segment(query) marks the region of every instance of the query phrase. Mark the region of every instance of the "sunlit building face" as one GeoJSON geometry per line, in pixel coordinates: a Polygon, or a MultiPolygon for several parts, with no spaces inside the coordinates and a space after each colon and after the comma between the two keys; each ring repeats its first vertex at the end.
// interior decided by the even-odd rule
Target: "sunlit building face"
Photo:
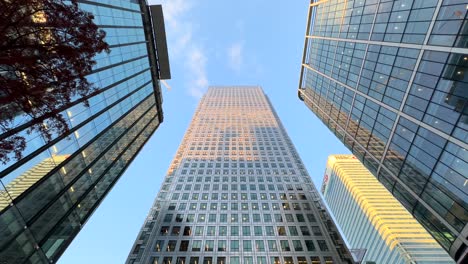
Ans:
{"type": "Polygon", "coordinates": [[[297,153],[266,96],[260,87],[244,86],[210,87],[201,100],[190,125],[174,158],[148,216],[127,259],[127,263],[143,263],[162,264],[175,263],[232,264],[301,263],[349,263],[349,254],[328,215],[314,186],[297,153]]]}

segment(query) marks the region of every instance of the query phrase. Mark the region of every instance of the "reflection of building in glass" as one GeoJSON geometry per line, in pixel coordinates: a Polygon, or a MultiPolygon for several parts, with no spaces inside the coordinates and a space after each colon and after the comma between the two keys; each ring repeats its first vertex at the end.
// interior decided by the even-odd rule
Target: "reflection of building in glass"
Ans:
{"type": "Polygon", "coordinates": [[[467,76],[468,56],[466,28],[467,3],[438,0],[423,1],[415,0],[385,1],[311,1],[299,90],[299,96],[305,103],[379,180],[413,215],[455,259],[463,261],[468,255],[468,167],[467,76]]]}
{"type": "Polygon", "coordinates": [[[235,264],[324,263],[350,263],[351,257],[324,206],[292,143],[267,98],[260,87],[211,87],[202,99],[172,163],[152,208],[129,255],[127,263],[150,263],[154,264],[183,263],[226,263],[235,264]]]}
{"type": "Polygon", "coordinates": [[[362,164],[352,155],[332,155],[328,159],[322,190],[323,196],[351,248],[362,248],[367,250],[363,261],[373,261],[377,263],[422,263],[455,263],[447,253],[432,237],[362,164]]]}
{"type": "Polygon", "coordinates": [[[60,156],[52,156],[51,158],[47,158],[43,161],[39,163],[12,181],[6,186],[5,185],[5,190],[0,190],[0,211],[8,207],[12,201],[28,190],[33,185],[40,180],[59,164],[68,158],[68,155],[64,155],[60,156]]]}
{"type": "Polygon", "coordinates": [[[26,132],[33,121],[19,113],[15,122],[19,134],[27,138],[27,147],[21,160],[8,162],[0,167],[0,262],[15,263],[51,263],[57,260],[142,147],[163,120],[162,105],[159,80],[170,76],[165,45],[164,27],[161,8],[157,6],[148,7],[145,1],[133,1],[89,1],[79,3],[81,8],[94,14],[96,23],[107,33],[106,40],[110,45],[112,52],[97,55],[97,64],[87,78],[99,88],[97,93],[88,98],[89,107],[82,105],[83,98],[74,98],[73,102],[61,111],[70,125],[70,133],[65,135],[54,135],[50,142],[46,142],[39,134],[26,132]]]}

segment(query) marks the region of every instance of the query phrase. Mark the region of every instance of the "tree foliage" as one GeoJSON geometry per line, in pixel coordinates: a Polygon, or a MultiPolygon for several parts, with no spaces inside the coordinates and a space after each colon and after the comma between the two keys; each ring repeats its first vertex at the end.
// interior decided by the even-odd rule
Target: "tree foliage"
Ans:
{"type": "Polygon", "coordinates": [[[54,134],[63,134],[69,132],[69,126],[61,113],[72,100],[88,96],[97,90],[85,77],[96,63],[93,56],[104,51],[109,52],[109,46],[104,40],[105,34],[93,21],[93,15],[80,9],[76,1],[48,0],[0,0],[0,161],[4,164],[10,160],[10,156],[14,155],[17,160],[21,158],[26,145],[26,139],[17,133],[25,127],[27,133],[38,132],[49,142],[54,134]],[[17,127],[14,121],[20,115],[30,117],[27,126],[17,127]]]}

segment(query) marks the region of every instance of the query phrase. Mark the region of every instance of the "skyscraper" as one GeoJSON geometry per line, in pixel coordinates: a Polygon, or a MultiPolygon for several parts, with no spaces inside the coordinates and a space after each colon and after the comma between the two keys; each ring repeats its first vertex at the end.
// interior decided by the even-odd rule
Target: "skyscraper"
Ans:
{"type": "Polygon", "coordinates": [[[328,160],[321,192],[328,206],[350,247],[362,249],[366,249],[366,254],[363,261],[372,261],[376,263],[391,263],[395,264],[416,263],[422,264],[427,263],[455,263],[447,253],[432,237],[362,164],[352,155],[331,155],[328,160]]]}
{"type": "Polygon", "coordinates": [[[363,163],[456,260],[467,259],[468,215],[468,156],[467,75],[468,58],[467,39],[467,1],[423,0],[401,0],[397,1],[371,0],[331,1],[311,1],[307,26],[299,89],[299,97],[363,163]]]}
{"type": "Polygon", "coordinates": [[[319,196],[292,143],[281,124],[268,99],[260,87],[210,87],[198,106],[192,121],[174,158],[159,192],[128,258],[127,263],[149,263],[153,264],[186,263],[274,264],[281,263],[349,263],[350,256],[326,211],[319,196]]]}
{"type": "Polygon", "coordinates": [[[4,164],[0,167],[0,263],[54,263],[63,252],[145,143],[163,120],[162,105],[159,79],[169,77],[169,73],[161,7],[148,7],[145,1],[126,0],[128,1],[79,1],[81,8],[94,14],[96,24],[107,33],[105,40],[109,43],[111,52],[97,55],[97,63],[88,79],[98,87],[98,91],[88,98],[89,108],[81,103],[83,98],[76,98],[66,108],[61,110],[66,120],[70,125],[70,133],[62,135],[54,135],[49,143],[40,134],[27,132],[33,121],[18,113],[15,123],[20,128],[18,134],[26,137],[27,146],[22,159],[4,164]]]}

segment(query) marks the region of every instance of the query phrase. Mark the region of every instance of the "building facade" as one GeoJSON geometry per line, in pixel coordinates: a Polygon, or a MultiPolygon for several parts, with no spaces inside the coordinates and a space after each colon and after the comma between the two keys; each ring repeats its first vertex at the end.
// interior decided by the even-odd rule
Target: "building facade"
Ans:
{"type": "Polygon", "coordinates": [[[438,263],[451,264],[455,263],[449,255],[413,217],[371,173],[363,166],[361,162],[352,155],[331,155],[328,160],[321,192],[343,235],[351,248],[357,248],[367,250],[362,262],[402,264],[410,263],[427,264],[434,264],[438,263]]]}
{"type": "Polygon", "coordinates": [[[350,255],[323,206],[322,202],[293,145],[261,87],[227,87],[210,87],[202,99],[165,178],[160,190],[131,251],[126,263],[139,264],[200,263],[261,264],[349,263],[350,255]]]}
{"type": "Polygon", "coordinates": [[[40,134],[26,132],[33,121],[19,113],[15,122],[18,127],[24,127],[17,132],[26,138],[27,146],[22,159],[14,160],[0,166],[0,263],[54,263],[70,243],[93,212],[123,173],[145,143],[163,120],[159,79],[168,75],[168,62],[159,60],[167,51],[155,45],[155,38],[165,43],[164,34],[154,36],[150,16],[153,15],[153,21],[162,21],[162,13],[156,18],[158,12],[147,6],[146,1],[125,0],[115,1],[102,1],[78,1],[81,8],[94,14],[96,24],[107,33],[105,40],[109,43],[111,52],[97,55],[96,59],[97,63],[87,78],[98,87],[98,92],[88,99],[89,107],[80,102],[85,98],[76,98],[61,112],[70,126],[70,133],[63,135],[54,135],[51,141],[46,141],[40,134]]]}
{"type": "Polygon", "coordinates": [[[352,1],[323,0],[310,2],[303,60],[300,80],[299,97],[378,179],[413,215],[456,260],[466,261],[468,250],[468,183],[468,121],[467,110],[468,86],[467,1],[429,0],[358,0],[352,1]]]}

